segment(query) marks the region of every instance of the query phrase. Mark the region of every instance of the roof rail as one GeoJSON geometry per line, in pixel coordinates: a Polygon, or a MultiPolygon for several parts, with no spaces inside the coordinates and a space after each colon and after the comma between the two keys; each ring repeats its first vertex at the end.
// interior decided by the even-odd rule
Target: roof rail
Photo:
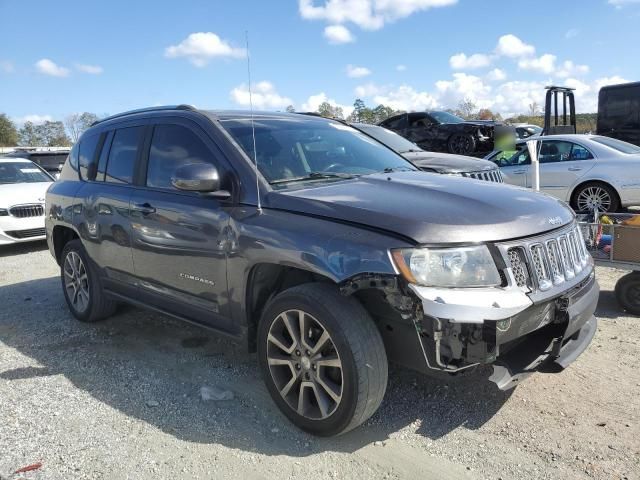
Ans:
{"type": "Polygon", "coordinates": [[[158,106],[136,109],[112,115],[96,121],[90,125],[93,126],[106,121],[134,114],[150,112],[158,111],[171,110],[180,110],[197,111],[196,107],[186,104],[180,104],[178,105],[172,105],[158,106]]]}

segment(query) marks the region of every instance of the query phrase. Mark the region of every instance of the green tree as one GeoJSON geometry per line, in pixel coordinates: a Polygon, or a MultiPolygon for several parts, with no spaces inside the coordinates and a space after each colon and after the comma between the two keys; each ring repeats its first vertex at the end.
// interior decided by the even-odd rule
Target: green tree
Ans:
{"type": "Polygon", "coordinates": [[[39,146],[43,145],[43,140],[41,136],[42,132],[38,127],[31,122],[27,120],[19,131],[19,142],[18,142],[20,146],[39,146]]]}
{"type": "Polygon", "coordinates": [[[88,112],[82,113],[75,113],[67,116],[63,121],[72,142],[75,143],[79,139],[80,135],[96,121],[98,120],[98,116],[96,114],[88,112]]]}
{"type": "Polygon", "coordinates": [[[467,120],[471,119],[475,119],[476,115],[477,107],[475,103],[471,100],[466,98],[458,104],[457,115],[467,120]]]}
{"type": "Polygon", "coordinates": [[[0,147],[15,146],[18,144],[19,137],[18,132],[14,124],[11,120],[6,114],[2,113],[0,116],[0,147]]]}
{"type": "Polygon", "coordinates": [[[67,136],[64,125],[62,121],[45,121],[42,125],[37,127],[42,129],[42,137],[46,146],[68,146],[72,143],[69,137],[67,136]]]}
{"type": "Polygon", "coordinates": [[[290,105],[286,107],[286,112],[291,113],[295,113],[295,107],[292,105],[290,105]]]}
{"type": "Polygon", "coordinates": [[[317,109],[317,113],[324,117],[329,118],[333,118],[344,119],[344,113],[342,107],[332,105],[328,102],[322,102],[317,109]]]}

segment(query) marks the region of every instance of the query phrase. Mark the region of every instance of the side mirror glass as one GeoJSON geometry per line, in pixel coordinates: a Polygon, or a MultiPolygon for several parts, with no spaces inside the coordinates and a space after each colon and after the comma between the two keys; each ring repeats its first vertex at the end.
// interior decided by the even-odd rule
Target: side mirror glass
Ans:
{"type": "Polygon", "coordinates": [[[172,185],[179,190],[211,194],[213,196],[221,198],[226,198],[230,197],[230,192],[220,190],[220,178],[219,173],[216,167],[207,163],[194,163],[181,166],[176,169],[171,179],[172,185]]]}

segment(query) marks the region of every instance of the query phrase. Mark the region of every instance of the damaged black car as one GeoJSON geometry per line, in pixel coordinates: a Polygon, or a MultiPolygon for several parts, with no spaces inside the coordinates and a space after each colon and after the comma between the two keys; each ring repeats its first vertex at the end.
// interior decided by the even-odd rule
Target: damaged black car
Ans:
{"type": "Polygon", "coordinates": [[[424,150],[457,154],[462,155],[479,155],[493,150],[496,139],[500,138],[515,139],[515,133],[514,129],[499,122],[488,120],[465,120],[446,111],[426,111],[399,114],[383,121],[379,125],[396,132],[416,144],[424,150]]]}

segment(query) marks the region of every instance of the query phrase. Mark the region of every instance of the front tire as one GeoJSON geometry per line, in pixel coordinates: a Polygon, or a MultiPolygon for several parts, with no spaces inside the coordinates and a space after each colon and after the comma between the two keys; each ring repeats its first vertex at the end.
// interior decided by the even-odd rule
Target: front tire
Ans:
{"type": "Polygon", "coordinates": [[[449,153],[463,155],[471,155],[475,151],[476,147],[476,140],[474,136],[470,134],[461,133],[457,133],[452,135],[449,139],[447,144],[449,153]]]}
{"type": "Polygon", "coordinates": [[[313,434],[323,436],[339,435],[359,426],[377,410],[383,399],[388,379],[388,364],[381,336],[369,314],[354,298],[342,296],[334,285],[314,283],[297,286],[280,293],[265,307],[258,330],[258,357],[263,377],[270,394],[281,411],[299,428],[313,434]]]}
{"type": "Polygon", "coordinates": [[[83,322],[94,322],[105,318],[113,314],[117,305],[115,301],[106,297],[102,287],[98,273],[88,257],[80,240],[75,239],[67,243],[62,251],[61,260],[61,279],[63,291],[69,309],[76,319],[83,322]]]}
{"type": "Polygon", "coordinates": [[[618,280],[615,287],[615,294],[618,301],[625,310],[635,315],[640,315],[640,272],[631,272],[618,280]]]}

